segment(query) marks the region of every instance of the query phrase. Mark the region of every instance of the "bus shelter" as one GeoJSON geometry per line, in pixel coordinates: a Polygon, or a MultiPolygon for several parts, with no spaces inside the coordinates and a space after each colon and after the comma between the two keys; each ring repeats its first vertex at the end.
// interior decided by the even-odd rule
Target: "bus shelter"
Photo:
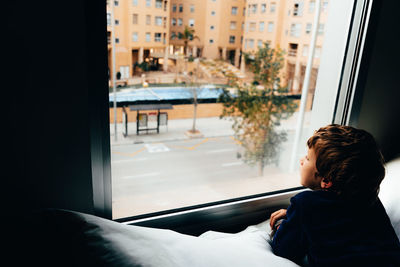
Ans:
{"type": "MultiPolygon", "coordinates": [[[[139,135],[141,131],[146,131],[147,134],[150,131],[157,131],[159,134],[159,126],[168,126],[168,116],[167,112],[160,112],[160,110],[170,110],[174,107],[170,104],[137,104],[135,105],[130,105],[129,108],[132,111],[137,111],[136,124],[136,134],[139,135]],[[148,112],[152,110],[154,112],[148,112]],[[154,120],[151,118],[155,118],[154,120]]],[[[126,126],[126,136],[127,134],[127,123],[126,126]]]]}

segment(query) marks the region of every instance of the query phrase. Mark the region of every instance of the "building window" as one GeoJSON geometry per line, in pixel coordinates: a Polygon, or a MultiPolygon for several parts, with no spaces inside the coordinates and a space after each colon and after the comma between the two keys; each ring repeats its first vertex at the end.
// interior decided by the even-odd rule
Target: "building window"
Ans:
{"type": "Polygon", "coordinates": [[[115,38],[115,43],[119,44],[118,43],[120,42],[119,38],[115,38]]]}
{"type": "Polygon", "coordinates": [[[215,42],[214,41],[213,39],[209,39],[209,43],[211,44],[215,42]]]}
{"type": "Polygon", "coordinates": [[[193,13],[195,12],[195,5],[190,5],[190,12],[193,13]]]}
{"type": "Polygon", "coordinates": [[[146,42],[151,42],[151,33],[147,32],[146,35],[146,40],[145,38],[146,42]]]}
{"type": "Polygon", "coordinates": [[[133,24],[138,24],[138,14],[133,14],[133,24]]]}
{"type": "Polygon", "coordinates": [[[146,0],[146,5],[147,7],[151,7],[151,0],[146,0]]]}
{"type": "Polygon", "coordinates": [[[151,15],[146,15],[146,25],[151,25],[151,15]]]}
{"type": "Polygon", "coordinates": [[[155,33],[154,36],[154,41],[157,42],[161,42],[161,40],[162,34],[160,33],[155,33]]]}
{"type": "Polygon", "coordinates": [[[303,47],[302,56],[304,57],[308,56],[309,45],[304,45],[303,47]]]}
{"type": "Polygon", "coordinates": [[[273,32],[274,26],[274,22],[269,22],[268,25],[268,32],[273,32]]]}
{"type": "Polygon", "coordinates": [[[318,27],[318,35],[323,35],[324,33],[324,24],[319,24],[318,27]]]}
{"type": "Polygon", "coordinates": [[[231,36],[233,35],[229,36],[229,43],[234,44],[235,42],[235,36],[231,36]]]}
{"type": "Polygon", "coordinates": [[[210,28],[210,30],[214,30],[214,25],[211,25],[210,28]]]}
{"type": "Polygon", "coordinates": [[[270,12],[273,13],[276,11],[276,3],[274,2],[273,1],[270,5],[270,12]]]}
{"type": "Polygon", "coordinates": [[[320,58],[321,53],[321,49],[322,50],[320,46],[318,46],[315,48],[314,57],[316,58],[320,58]]]}
{"type": "Polygon", "coordinates": [[[305,32],[306,34],[310,34],[312,29],[312,24],[311,23],[307,23],[306,26],[305,32]]]}
{"type": "Polygon", "coordinates": [[[215,11],[211,11],[211,16],[215,16],[216,12],[215,14],[215,11]]]}
{"type": "Polygon", "coordinates": [[[181,4],[179,4],[179,12],[183,12],[183,5],[181,4]]]}
{"type": "Polygon", "coordinates": [[[176,33],[175,32],[171,32],[171,40],[175,40],[176,38],[176,33]]]}
{"type": "Polygon", "coordinates": [[[163,0],[156,0],[155,5],[156,8],[158,8],[162,9],[163,5],[163,0]]]}
{"type": "Polygon", "coordinates": [[[155,19],[155,25],[160,26],[164,25],[163,24],[163,18],[160,16],[156,16],[155,19]]]}
{"type": "Polygon", "coordinates": [[[107,13],[107,26],[111,26],[111,13],[107,13]]]}
{"type": "Polygon", "coordinates": [[[231,21],[230,24],[230,28],[231,30],[235,30],[236,28],[236,21],[231,21]]]}
{"type": "Polygon", "coordinates": [[[328,8],[328,0],[324,0],[322,4],[322,10],[323,12],[327,12],[328,8]]]}
{"type": "Polygon", "coordinates": [[[265,23],[263,21],[259,23],[259,31],[262,32],[263,32],[265,27],[265,23]]]}
{"type": "Polygon", "coordinates": [[[180,18],[178,18],[178,26],[182,26],[183,24],[183,20],[180,18]]]}
{"type": "Polygon", "coordinates": [[[195,20],[193,19],[189,19],[189,23],[188,23],[190,27],[194,27],[195,23],[195,20]]]}
{"type": "Polygon", "coordinates": [[[250,22],[249,25],[249,29],[251,32],[256,30],[256,22],[250,22]]]}
{"type": "Polygon", "coordinates": [[[288,56],[295,57],[296,57],[297,53],[298,44],[294,43],[289,43],[289,45],[288,56]]]}
{"type": "Polygon", "coordinates": [[[132,4],[133,6],[137,6],[138,4],[138,0],[132,0],[132,4]]]}
{"type": "Polygon", "coordinates": [[[119,5],[119,1],[117,0],[114,1],[114,6],[118,6],[119,5]]]}
{"type": "Polygon", "coordinates": [[[119,25],[119,20],[116,19],[115,21],[115,25],[119,25]]]}
{"type": "Polygon", "coordinates": [[[248,43],[249,48],[254,48],[254,39],[250,39],[249,38],[248,43]]]}
{"type": "Polygon", "coordinates": [[[290,36],[295,37],[300,37],[301,25],[300,23],[292,23],[290,27],[290,36]]]}
{"type": "Polygon", "coordinates": [[[261,4],[261,13],[265,13],[267,8],[266,3],[262,3],[264,4],[261,4]]]}
{"type": "Polygon", "coordinates": [[[133,42],[137,42],[138,40],[138,33],[136,32],[135,31],[132,35],[132,40],[133,42]]]}
{"type": "Polygon", "coordinates": [[[293,12],[293,16],[302,16],[303,8],[303,2],[295,2],[294,5],[293,12]]]}
{"type": "Polygon", "coordinates": [[[237,15],[238,13],[238,8],[236,7],[232,7],[231,10],[231,14],[233,15],[237,15]]]}
{"type": "Polygon", "coordinates": [[[177,11],[177,7],[176,4],[173,4],[172,7],[172,12],[176,12],[177,11]]]}
{"type": "Polygon", "coordinates": [[[309,3],[308,10],[309,13],[313,13],[315,9],[315,0],[311,0],[309,3]]]}
{"type": "Polygon", "coordinates": [[[172,18],[171,22],[172,26],[176,26],[176,18],[172,18]]]}
{"type": "Polygon", "coordinates": [[[264,45],[263,44],[262,40],[258,40],[257,43],[257,47],[260,48],[264,45]]]}

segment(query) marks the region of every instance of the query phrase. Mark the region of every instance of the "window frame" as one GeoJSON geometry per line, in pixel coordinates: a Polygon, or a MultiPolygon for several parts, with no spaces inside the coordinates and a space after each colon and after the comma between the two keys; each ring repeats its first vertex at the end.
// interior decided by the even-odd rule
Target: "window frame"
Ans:
{"type": "MultiPolygon", "coordinates": [[[[318,76],[317,87],[324,82],[337,87],[337,90],[331,93],[337,98],[330,111],[322,118],[312,119],[311,127],[329,122],[345,124],[348,122],[353,105],[355,88],[360,67],[373,0],[362,0],[349,4],[352,8],[348,11],[351,15],[346,29],[341,29],[341,33],[346,32],[348,37],[341,48],[340,53],[331,53],[330,47],[338,45],[333,43],[326,47],[324,41],[324,47],[321,57],[320,69],[325,64],[337,64],[337,73],[330,73],[331,78],[325,80],[326,77],[318,76]]],[[[169,210],[125,218],[121,218],[114,220],[128,224],[156,225],[161,222],[172,221],[176,223],[178,221],[190,228],[190,221],[185,220],[186,216],[207,217],[211,214],[217,214],[219,209],[226,211],[218,215],[221,220],[218,224],[225,224],[227,215],[226,210],[233,216],[240,214],[247,214],[261,208],[264,219],[267,213],[265,209],[269,207],[276,207],[282,204],[287,205],[291,196],[305,189],[301,188],[289,188],[284,190],[232,199],[169,210]]],[[[93,192],[93,202],[96,213],[103,217],[112,219],[112,206],[111,153],[109,136],[108,113],[108,87],[105,83],[107,94],[97,94],[96,103],[91,102],[91,106],[98,106],[90,116],[91,120],[90,134],[93,192]]],[[[324,103],[321,99],[332,97],[316,93],[314,102],[324,103]]],[[[337,30],[344,25],[339,24],[326,29],[326,39],[329,31],[337,30]]],[[[336,1],[330,1],[329,6],[331,12],[335,9],[336,1]]],[[[162,228],[174,229],[171,225],[163,223],[162,228]]]]}

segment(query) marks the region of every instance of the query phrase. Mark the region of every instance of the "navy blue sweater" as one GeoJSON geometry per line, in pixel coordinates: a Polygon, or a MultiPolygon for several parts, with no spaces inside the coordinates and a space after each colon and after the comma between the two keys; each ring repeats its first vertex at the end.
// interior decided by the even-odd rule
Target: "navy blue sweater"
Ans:
{"type": "Polygon", "coordinates": [[[379,199],[372,206],[365,203],[349,203],[342,200],[333,192],[319,190],[321,191],[306,191],[298,194],[291,199],[291,204],[287,211],[287,218],[283,221],[275,235],[271,245],[275,254],[293,261],[301,265],[306,256],[309,266],[400,266],[400,244],[384,208],[379,199]]]}

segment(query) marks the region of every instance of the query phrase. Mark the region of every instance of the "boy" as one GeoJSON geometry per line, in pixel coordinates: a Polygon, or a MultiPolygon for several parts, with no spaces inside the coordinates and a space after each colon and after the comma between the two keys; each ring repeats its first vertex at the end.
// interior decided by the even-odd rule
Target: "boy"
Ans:
{"type": "Polygon", "coordinates": [[[271,229],[275,226],[276,222],[283,219],[271,243],[272,249],[276,255],[287,258],[299,264],[304,264],[312,266],[400,266],[400,244],[388,217],[378,197],[379,186],[385,174],[383,158],[372,135],[365,131],[348,126],[330,125],[319,129],[307,142],[308,154],[300,160],[300,168],[301,184],[313,190],[299,193],[291,199],[291,204],[287,210],[282,210],[272,213],[270,220],[271,229]]]}

